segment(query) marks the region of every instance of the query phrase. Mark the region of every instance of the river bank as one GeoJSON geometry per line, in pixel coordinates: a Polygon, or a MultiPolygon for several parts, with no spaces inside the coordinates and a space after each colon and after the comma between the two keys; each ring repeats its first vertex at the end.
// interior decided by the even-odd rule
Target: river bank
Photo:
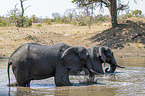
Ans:
{"type": "Polygon", "coordinates": [[[9,58],[12,53],[20,46],[23,44],[32,42],[34,43],[38,43],[44,45],[49,45],[61,43],[65,43],[72,46],[82,46],[86,48],[89,48],[93,46],[106,46],[111,47],[113,51],[115,56],[120,58],[127,57],[145,57],[144,52],[145,54],[145,20],[141,18],[134,18],[134,17],[126,20],[117,27],[116,28],[112,28],[110,27],[110,23],[104,23],[91,25],[91,27],[85,26],[80,26],[68,24],[54,24],[50,25],[42,24],[42,27],[36,27],[37,23],[33,24],[33,26],[32,27],[24,28],[19,28],[14,26],[8,27],[0,27],[0,58],[9,58]],[[138,32],[141,31],[141,34],[135,38],[128,41],[127,39],[133,36],[138,32]]]}

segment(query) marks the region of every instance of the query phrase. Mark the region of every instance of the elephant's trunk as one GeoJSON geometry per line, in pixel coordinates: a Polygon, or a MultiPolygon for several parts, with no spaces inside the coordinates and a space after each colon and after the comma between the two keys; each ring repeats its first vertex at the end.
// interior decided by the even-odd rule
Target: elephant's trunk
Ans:
{"type": "Polygon", "coordinates": [[[114,73],[115,69],[116,71],[116,66],[114,65],[109,66],[111,67],[109,71],[107,70],[110,68],[106,68],[105,71],[107,73],[114,73]]]}
{"type": "Polygon", "coordinates": [[[117,65],[116,66],[120,68],[126,68],[118,65],[117,65]]]}
{"type": "Polygon", "coordinates": [[[108,71],[109,68],[106,68],[105,71],[107,73],[114,73],[114,72],[116,69],[116,67],[122,68],[126,68],[118,65],[117,64],[115,58],[113,58],[110,63],[110,70],[108,71]]]}

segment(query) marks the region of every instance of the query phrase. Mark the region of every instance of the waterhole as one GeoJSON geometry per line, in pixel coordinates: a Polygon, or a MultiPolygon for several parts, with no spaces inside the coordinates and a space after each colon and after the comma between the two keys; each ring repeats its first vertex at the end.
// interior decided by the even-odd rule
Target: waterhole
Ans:
{"type": "MultiPolygon", "coordinates": [[[[96,75],[95,78],[97,81],[97,83],[95,84],[86,85],[84,84],[80,84],[79,81],[83,81],[85,77],[81,75],[79,76],[70,76],[70,81],[76,85],[74,86],[56,87],[54,83],[54,78],[50,78],[42,80],[37,80],[31,81],[30,87],[29,88],[25,87],[7,87],[6,85],[8,84],[7,73],[7,60],[0,60],[0,96],[45,96],[52,95],[50,96],[57,95],[69,95],[73,96],[77,95],[77,96],[81,95],[86,96],[144,96],[145,94],[145,57],[140,57],[134,58],[129,57],[125,58],[118,58],[117,61],[118,65],[119,65],[127,67],[122,69],[118,68],[117,68],[114,74],[110,74],[96,75]]],[[[10,68],[11,83],[16,81],[15,80],[15,79],[11,69],[10,68]]],[[[104,65],[107,67],[108,67],[108,65],[104,65]]]]}

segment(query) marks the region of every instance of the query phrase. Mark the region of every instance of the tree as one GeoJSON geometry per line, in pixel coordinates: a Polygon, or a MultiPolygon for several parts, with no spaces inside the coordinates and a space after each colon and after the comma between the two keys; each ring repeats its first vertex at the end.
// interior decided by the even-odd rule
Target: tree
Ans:
{"type": "Polygon", "coordinates": [[[33,14],[31,18],[32,22],[34,23],[38,22],[38,16],[37,18],[35,14],[33,14]]]}
{"type": "Polygon", "coordinates": [[[118,26],[117,19],[117,1],[115,0],[110,0],[111,10],[111,19],[112,27],[117,27],[118,26]]]}
{"type": "Polygon", "coordinates": [[[132,11],[132,14],[136,16],[143,14],[142,13],[142,11],[137,9],[134,11],[132,11]]]}
{"type": "Polygon", "coordinates": [[[26,7],[24,11],[23,4],[24,3],[21,3],[22,7],[22,11],[21,13],[20,9],[17,8],[17,6],[18,4],[15,5],[14,9],[13,9],[7,12],[9,13],[6,15],[11,16],[9,18],[9,22],[12,23],[16,23],[14,24],[18,27],[30,27],[32,24],[32,20],[35,20],[33,19],[37,20],[36,19],[34,16],[31,21],[31,19],[28,19],[27,15],[25,18],[24,16],[24,12],[29,6],[27,8],[26,7]]]}
{"type": "Polygon", "coordinates": [[[7,12],[9,13],[6,15],[10,16],[9,19],[10,23],[15,23],[16,26],[16,21],[18,16],[20,15],[20,11],[17,7],[18,4],[16,4],[14,8],[15,9],[13,9],[7,12]]]}
{"type": "Polygon", "coordinates": [[[24,16],[24,13],[27,8],[31,6],[32,5],[27,6],[24,10],[23,3],[24,1],[28,1],[26,0],[20,0],[21,6],[21,11],[22,9],[21,15],[24,16]]]}
{"type": "Polygon", "coordinates": [[[21,8],[21,13],[20,20],[16,23],[22,23],[17,25],[19,25],[19,27],[24,27],[24,13],[27,8],[31,6],[30,5],[28,6],[24,9],[23,2],[28,0],[20,0],[21,8]]]}
{"type": "Polygon", "coordinates": [[[102,10],[103,5],[108,8],[110,12],[111,18],[112,27],[116,27],[118,25],[117,20],[117,11],[124,10],[129,8],[128,5],[129,4],[124,4],[120,1],[122,0],[118,0],[119,4],[118,2],[118,7],[117,4],[117,0],[73,0],[72,3],[74,3],[78,5],[78,7],[85,7],[89,5],[95,4],[96,5],[92,7],[98,7],[99,5],[102,10]]]}
{"type": "Polygon", "coordinates": [[[59,22],[60,20],[60,14],[58,13],[52,13],[52,17],[54,17],[54,21],[59,22]]]}
{"type": "Polygon", "coordinates": [[[68,20],[70,23],[73,18],[74,16],[75,18],[76,13],[76,9],[66,9],[66,10],[64,14],[67,18],[68,16],[68,20]]]}

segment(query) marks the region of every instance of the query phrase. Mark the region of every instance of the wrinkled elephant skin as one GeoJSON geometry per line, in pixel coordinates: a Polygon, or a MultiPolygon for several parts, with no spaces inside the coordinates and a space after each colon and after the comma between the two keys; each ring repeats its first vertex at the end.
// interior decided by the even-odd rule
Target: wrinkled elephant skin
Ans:
{"type": "MultiPolygon", "coordinates": [[[[8,70],[7,68],[8,74],[9,86],[14,84],[10,84],[10,80],[9,71],[10,65],[12,65],[12,69],[15,76],[16,82],[14,85],[21,86],[25,86],[29,87],[30,85],[30,81],[32,80],[36,80],[43,79],[51,77],[55,77],[55,82],[56,86],[68,86],[72,85],[72,84],[69,79],[69,71],[72,70],[77,72],[82,70],[82,67],[85,67],[90,70],[92,69],[93,62],[90,59],[87,50],[83,47],[74,46],[70,46],[66,44],[63,43],[52,45],[47,46],[34,43],[28,43],[21,46],[13,52],[13,53],[10,57],[8,63],[8,70]]],[[[93,78],[94,74],[94,73],[90,71],[90,77],[93,78]]]]}
{"type": "Polygon", "coordinates": [[[92,47],[88,49],[87,49],[91,58],[93,59],[94,63],[93,67],[94,71],[98,72],[103,74],[104,72],[102,66],[103,62],[105,64],[106,63],[110,64],[110,70],[108,71],[109,68],[107,68],[105,69],[105,73],[113,73],[116,69],[116,67],[122,68],[126,68],[124,67],[122,67],[118,65],[117,64],[114,56],[113,53],[109,47],[92,47]]]}

